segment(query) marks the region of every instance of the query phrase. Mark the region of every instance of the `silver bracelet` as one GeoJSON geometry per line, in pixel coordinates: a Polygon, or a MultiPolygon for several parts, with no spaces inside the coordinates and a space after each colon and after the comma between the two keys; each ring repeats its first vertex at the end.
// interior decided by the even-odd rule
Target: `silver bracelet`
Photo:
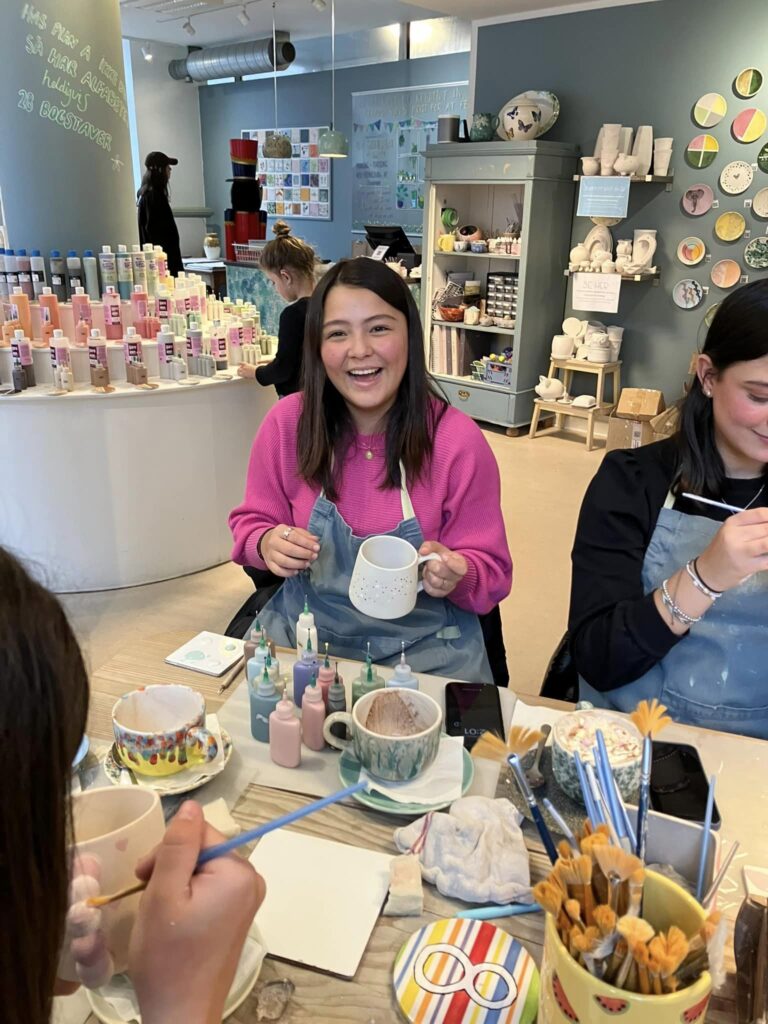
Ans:
{"type": "Polygon", "coordinates": [[[674,618],[684,625],[689,626],[701,621],[702,616],[694,617],[689,615],[680,609],[674,602],[669,594],[668,585],[668,579],[662,582],[662,597],[663,603],[668,609],[674,618]]]}
{"type": "Polygon", "coordinates": [[[723,591],[714,591],[705,584],[698,574],[695,567],[694,560],[690,560],[685,566],[686,572],[694,586],[699,592],[714,602],[718,600],[722,595],[723,591]]]}

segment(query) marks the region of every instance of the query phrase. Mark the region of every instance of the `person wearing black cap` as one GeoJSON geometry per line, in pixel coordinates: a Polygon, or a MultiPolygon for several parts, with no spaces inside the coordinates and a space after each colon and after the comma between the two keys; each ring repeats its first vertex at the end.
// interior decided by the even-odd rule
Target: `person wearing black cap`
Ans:
{"type": "Polygon", "coordinates": [[[153,151],[146,156],[145,165],[146,169],[137,196],[139,239],[141,244],[150,243],[154,245],[160,245],[167,256],[169,273],[175,277],[183,268],[180,249],[178,229],[170,206],[168,186],[172,166],[178,165],[178,160],[158,151],[153,151]]]}

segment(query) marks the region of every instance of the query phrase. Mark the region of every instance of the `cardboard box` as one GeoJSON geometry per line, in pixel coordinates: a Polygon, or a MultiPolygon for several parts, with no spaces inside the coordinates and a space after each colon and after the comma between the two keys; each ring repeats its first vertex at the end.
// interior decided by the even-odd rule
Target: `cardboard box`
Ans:
{"type": "Polygon", "coordinates": [[[609,416],[605,451],[636,448],[658,439],[651,424],[646,420],[628,419],[620,417],[614,413],[609,416]]]}
{"type": "Polygon", "coordinates": [[[647,421],[664,411],[665,407],[663,394],[660,390],[640,388],[625,388],[621,391],[615,413],[617,417],[632,420],[647,421]]]}

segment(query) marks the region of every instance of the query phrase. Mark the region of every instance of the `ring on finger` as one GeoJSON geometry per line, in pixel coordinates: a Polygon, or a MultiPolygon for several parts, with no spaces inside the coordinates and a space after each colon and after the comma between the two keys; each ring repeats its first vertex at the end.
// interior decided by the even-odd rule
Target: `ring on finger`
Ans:
{"type": "Polygon", "coordinates": [[[284,540],[288,540],[294,528],[289,526],[283,531],[281,535],[284,540]]]}

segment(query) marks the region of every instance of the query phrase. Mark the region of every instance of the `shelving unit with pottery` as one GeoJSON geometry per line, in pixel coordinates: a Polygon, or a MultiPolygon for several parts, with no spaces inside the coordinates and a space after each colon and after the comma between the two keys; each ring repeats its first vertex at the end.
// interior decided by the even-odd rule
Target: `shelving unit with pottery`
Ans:
{"type": "Polygon", "coordinates": [[[607,418],[615,407],[621,388],[619,355],[624,328],[614,326],[608,327],[598,321],[581,321],[571,316],[562,323],[563,333],[553,337],[547,377],[541,377],[535,389],[539,396],[534,403],[534,412],[529,433],[530,438],[553,432],[580,433],[568,420],[569,416],[586,420],[585,445],[590,452],[594,447],[594,430],[596,420],[607,418]],[[591,374],[595,379],[595,394],[571,398],[570,393],[575,373],[591,374]],[[555,423],[542,430],[538,429],[542,413],[555,415],[555,423]],[[611,377],[611,402],[605,400],[605,383],[611,377]]]}
{"type": "MultiPolygon", "coordinates": [[[[462,332],[453,346],[459,357],[461,373],[434,372],[434,378],[450,402],[476,419],[505,426],[510,434],[531,422],[535,386],[547,348],[547,340],[559,327],[566,289],[559,254],[569,242],[574,191],[573,178],[579,149],[573,144],[533,141],[435,145],[427,148],[424,236],[422,319],[429,367],[440,365],[444,345],[454,332],[462,332]],[[516,294],[510,314],[497,319],[487,315],[472,326],[464,323],[465,310],[457,309],[449,322],[435,315],[433,299],[443,292],[456,271],[460,277],[480,280],[483,302],[490,301],[488,275],[514,275],[516,294]],[[500,356],[511,347],[512,354],[504,374],[508,384],[489,383],[472,376],[471,366],[491,354],[500,356]],[[459,242],[474,237],[476,250],[484,240],[492,252],[456,251],[440,238],[454,234],[459,242]],[[456,228],[443,214],[456,210],[456,228]]],[[[502,287],[502,294],[513,297],[513,284],[502,287]]]]}

